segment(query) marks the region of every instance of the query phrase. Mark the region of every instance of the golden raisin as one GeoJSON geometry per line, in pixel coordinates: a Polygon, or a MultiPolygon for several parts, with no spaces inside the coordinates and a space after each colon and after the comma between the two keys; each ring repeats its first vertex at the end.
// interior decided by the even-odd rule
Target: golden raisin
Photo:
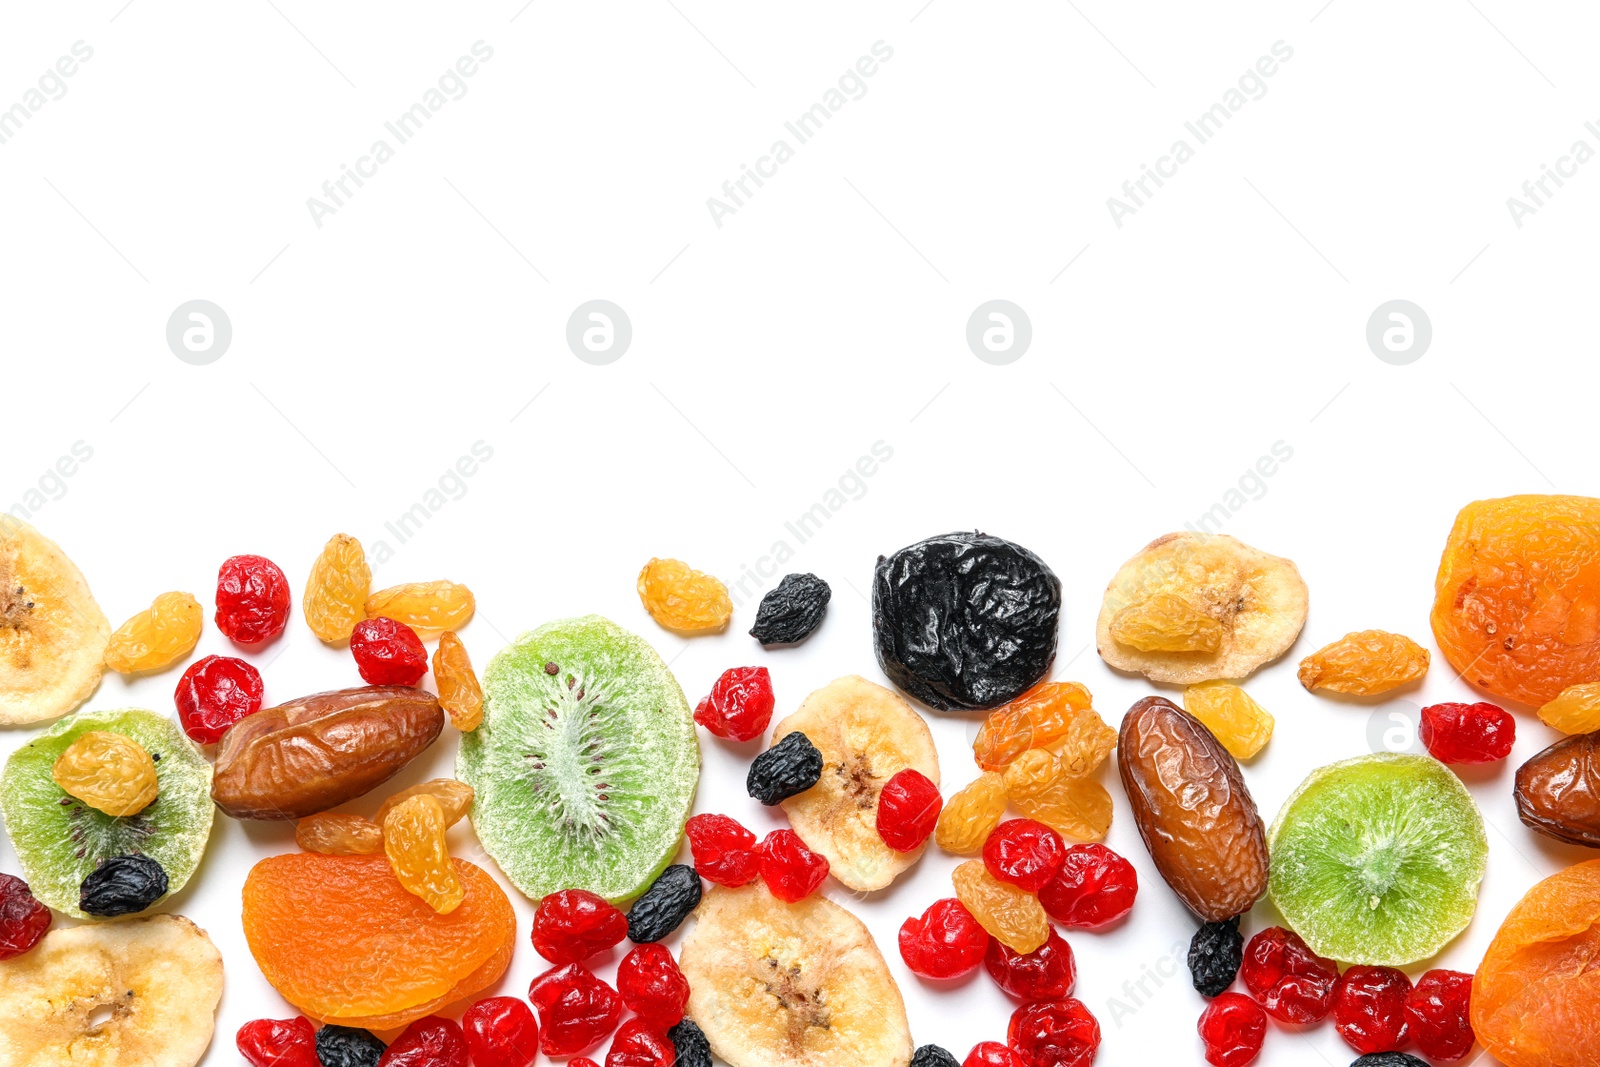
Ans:
{"type": "Polygon", "coordinates": [[[105,653],[105,666],[121,673],[153,671],[165,668],[186,656],[196,646],[202,629],[203,609],[192,595],[182,592],[167,592],[156,597],[151,607],[135,615],[124,623],[111,637],[105,653]]]}
{"type": "Polygon", "coordinates": [[[1048,918],[1037,897],[1017,887],[997,880],[990,874],[982,861],[970,860],[959,865],[953,873],[956,897],[988,933],[1017,953],[1028,954],[1040,948],[1048,939],[1050,931],[1048,918]]]}
{"type": "Polygon", "coordinates": [[[295,834],[296,842],[302,850],[329,855],[372,855],[383,851],[383,832],[380,825],[362,816],[346,814],[319,813],[300,820],[297,824],[295,834]]]}
{"type": "Polygon", "coordinates": [[[971,854],[979,851],[1004,814],[1006,800],[1005,783],[1000,774],[987,772],[950,797],[941,811],[936,826],[936,843],[947,852],[958,854],[971,854]]]}
{"type": "Polygon", "coordinates": [[[1274,727],[1274,718],[1241,688],[1225,681],[1210,681],[1187,687],[1183,697],[1185,710],[1203,723],[1236,759],[1249,759],[1258,753],[1271,737],[1274,727]]]}
{"type": "Polygon", "coordinates": [[[719,632],[725,628],[732,614],[732,604],[725,586],[715,577],[693,569],[680,560],[652,558],[640,572],[636,586],[641,602],[657,623],[668,629],[687,634],[719,632]]]}
{"type": "Polygon", "coordinates": [[[1087,688],[1075,682],[1046,682],[1035,686],[1013,700],[992,711],[981,726],[974,744],[975,761],[985,770],[1001,771],[1026,750],[1053,744],[1072,729],[1084,712],[1091,710],[1092,698],[1087,688]]]}
{"type": "Polygon", "coordinates": [[[1117,612],[1110,624],[1110,635],[1118,643],[1143,651],[1216,653],[1221,648],[1223,636],[1222,625],[1217,619],[1201,611],[1179,596],[1168,593],[1160,593],[1129,605],[1117,612]]]}
{"type": "Polygon", "coordinates": [[[1379,630],[1367,630],[1348,634],[1302,660],[1297,674],[1301,683],[1308,690],[1322,689],[1353,695],[1373,695],[1387,692],[1420,679],[1426,673],[1430,659],[1428,651],[1407,637],[1379,630]]]}
{"type": "Polygon", "coordinates": [[[427,794],[439,802],[443,810],[447,828],[455,824],[470,810],[475,795],[472,786],[456,779],[437,778],[409,787],[390,796],[383,802],[373,820],[381,827],[390,811],[403,802],[417,795],[427,794]]]}
{"type": "Polygon", "coordinates": [[[1058,763],[1064,776],[1078,778],[1091,774],[1106,760],[1116,743],[1117,733],[1092,710],[1086,708],[1074,717],[1066,732],[1055,747],[1058,763]]]}
{"type": "Polygon", "coordinates": [[[440,702],[455,727],[462,732],[471,732],[481,723],[483,715],[483,692],[466,650],[457,635],[449,630],[440,634],[438,646],[433,657],[432,666],[440,702]]]}
{"type": "Polygon", "coordinates": [[[1571,685],[1538,710],[1539,718],[1550,726],[1567,734],[1582,734],[1600,730],[1600,683],[1591,682],[1571,685]]]}
{"type": "Polygon", "coordinates": [[[1012,802],[1022,815],[1049,826],[1065,837],[1078,841],[1098,841],[1103,839],[1109,830],[1113,814],[1113,803],[1110,794],[1099,782],[1091,779],[1062,776],[1058,778],[1042,791],[1024,796],[1012,802]]]}
{"type": "Polygon", "coordinates": [[[446,838],[447,821],[443,807],[433,795],[416,794],[399,803],[387,813],[382,824],[384,850],[399,881],[407,891],[423,900],[438,914],[448,914],[462,902],[465,889],[449,856],[446,838]]]}
{"type": "Polygon", "coordinates": [[[329,539],[314,564],[304,594],[302,609],[308,626],[319,639],[330,644],[348,640],[355,625],[367,618],[364,606],[370,590],[371,572],[359,539],[340,532],[329,539]]]}
{"type": "Polygon", "coordinates": [[[475,610],[475,599],[469,587],[447,580],[412,583],[387,588],[371,594],[365,602],[364,609],[367,618],[386,617],[409,626],[422,640],[430,640],[445,631],[457,631],[469,621],[475,610]]]}
{"type": "Polygon", "coordinates": [[[116,817],[135,815],[155,801],[158,794],[158,782],[155,763],[150,754],[137,742],[125,735],[106,731],[89,731],[82,734],[63,751],[52,766],[51,777],[64,791],[92,808],[116,817]]]}
{"type": "Polygon", "coordinates": [[[1063,771],[1055,755],[1045,749],[1034,749],[1025,753],[1007,767],[1003,775],[1004,787],[1006,798],[1014,802],[1024,797],[1038,795],[1063,776],[1063,771]]]}

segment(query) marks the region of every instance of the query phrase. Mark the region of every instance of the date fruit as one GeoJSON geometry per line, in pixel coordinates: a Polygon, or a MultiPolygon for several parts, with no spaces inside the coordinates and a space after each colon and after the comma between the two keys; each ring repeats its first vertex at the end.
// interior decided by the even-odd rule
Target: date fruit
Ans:
{"type": "Polygon", "coordinates": [[[1531,758],[1518,769],[1515,780],[1514,796],[1519,816],[1525,825],[1557,839],[1581,845],[1600,847],[1600,732],[1565,737],[1531,758]]]}

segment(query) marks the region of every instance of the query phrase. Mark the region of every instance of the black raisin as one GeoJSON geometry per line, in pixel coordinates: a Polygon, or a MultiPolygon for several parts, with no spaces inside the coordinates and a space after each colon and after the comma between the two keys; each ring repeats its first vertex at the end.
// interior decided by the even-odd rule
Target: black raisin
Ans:
{"type": "Polygon", "coordinates": [[[929,1044],[917,1048],[914,1053],[910,1062],[910,1067],[960,1067],[959,1061],[949,1052],[940,1046],[929,1044]]]}
{"type": "Polygon", "coordinates": [[[810,573],[793,573],[785,576],[778,585],[761,599],[755,623],[748,633],[766,647],[797,644],[809,637],[820,624],[831,596],[831,589],[825,581],[810,573]]]}
{"type": "Polygon", "coordinates": [[[1390,1051],[1363,1055],[1352,1062],[1351,1067],[1429,1067],[1427,1062],[1415,1056],[1405,1053],[1390,1051]]]}
{"type": "Polygon", "coordinates": [[[765,805],[772,806],[813,787],[820,780],[824,761],[819,749],[801,732],[793,730],[752,762],[747,777],[747,790],[750,796],[765,805]]]}
{"type": "Polygon", "coordinates": [[[1206,923],[1198,929],[1191,942],[1187,958],[1194,988],[1207,998],[1215,997],[1227,989],[1234,982],[1242,963],[1244,939],[1238,928],[1240,920],[1237,916],[1231,919],[1206,923]]]}
{"type": "Polygon", "coordinates": [[[376,1067],[386,1048],[383,1042],[366,1030],[330,1024],[318,1029],[316,1037],[316,1052],[322,1067],[376,1067]]]}
{"type": "Polygon", "coordinates": [[[872,600],[875,649],[881,668],[897,686],[925,704],[939,711],[988,710],[1019,696],[1047,674],[1055,656],[1061,607],[1061,581],[1037,555],[1014,543],[982,533],[958,532],[922,540],[877,561],[872,600]]]}
{"type": "Polygon", "coordinates": [[[657,942],[671,934],[700,902],[702,891],[701,879],[692,866],[678,864],[669,866],[635,902],[628,913],[628,936],[635,943],[657,942]]]}
{"type": "Polygon", "coordinates": [[[712,1067],[713,1063],[709,1042],[700,1028],[689,1018],[685,1018],[668,1030],[668,1037],[673,1043],[676,1053],[676,1067],[712,1067]]]}
{"type": "Polygon", "coordinates": [[[116,917],[134,914],[145,910],[168,892],[168,876],[157,860],[143,855],[123,855],[106,859],[81,882],[79,907],[84,913],[101,917],[116,917]]]}

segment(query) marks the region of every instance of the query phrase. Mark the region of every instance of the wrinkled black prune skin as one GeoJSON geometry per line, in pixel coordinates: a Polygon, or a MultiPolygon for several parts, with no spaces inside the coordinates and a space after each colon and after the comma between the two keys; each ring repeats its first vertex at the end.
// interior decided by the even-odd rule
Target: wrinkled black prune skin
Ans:
{"type": "Polygon", "coordinates": [[[771,806],[814,787],[821,777],[824,761],[819,749],[801,732],[794,730],[754,760],[747,775],[747,790],[750,796],[765,805],[771,806]]]}
{"type": "Polygon", "coordinates": [[[760,602],[755,623],[748,633],[765,647],[798,644],[810,636],[820,625],[831,596],[831,590],[827,582],[810,573],[792,573],[785,576],[776,587],[767,593],[760,602]]]}
{"type": "Polygon", "coordinates": [[[635,902],[627,914],[629,939],[636,943],[658,942],[671,934],[700,902],[702,893],[701,879],[692,866],[677,864],[669,866],[635,902]]]}
{"type": "Polygon", "coordinates": [[[910,1063],[910,1067],[960,1067],[959,1061],[949,1052],[940,1046],[930,1044],[916,1048],[910,1063]]]}
{"type": "Polygon", "coordinates": [[[1369,1054],[1361,1056],[1352,1062],[1351,1067],[1429,1067],[1427,1062],[1415,1056],[1404,1053],[1391,1051],[1369,1054]]]}
{"type": "Polygon", "coordinates": [[[366,1030],[330,1024],[320,1028],[316,1035],[316,1051],[321,1067],[376,1067],[386,1048],[383,1042],[366,1030]]]}
{"type": "Polygon", "coordinates": [[[106,860],[86,877],[81,884],[79,909],[87,914],[109,918],[134,914],[145,910],[168,892],[168,876],[158,861],[146,856],[134,854],[113,857],[106,860]]]}
{"type": "Polygon", "coordinates": [[[1214,998],[1231,986],[1239,971],[1242,963],[1244,939],[1238,928],[1240,920],[1237,915],[1231,919],[1205,923],[1198,929],[1191,942],[1187,958],[1194,988],[1207,998],[1214,998]]]}
{"type": "Polygon", "coordinates": [[[714,1067],[709,1043],[702,1030],[691,1020],[685,1018],[668,1030],[668,1037],[673,1043],[676,1053],[676,1067],[714,1067]]]}
{"type": "Polygon", "coordinates": [[[896,685],[928,706],[941,711],[989,710],[1016,697],[1047,675],[1056,653],[1061,602],[1061,581],[1038,556],[1017,544],[979,532],[958,532],[926,539],[878,560],[872,600],[876,655],[883,670],[896,685]]]}

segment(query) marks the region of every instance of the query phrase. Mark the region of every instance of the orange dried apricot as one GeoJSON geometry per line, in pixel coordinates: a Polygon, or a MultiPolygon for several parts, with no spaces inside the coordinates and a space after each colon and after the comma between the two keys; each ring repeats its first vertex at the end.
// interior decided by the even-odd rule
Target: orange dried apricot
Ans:
{"type": "Polygon", "coordinates": [[[1053,744],[1074,729],[1085,711],[1092,714],[1092,696],[1087,688],[1076,682],[1045,682],[1031,688],[1018,697],[991,712],[980,727],[974,746],[974,757],[979,766],[987,771],[1001,771],[1025,751],[1053,744]]]}
{"type": "Polygon", "coordinates": [[[483,692],[464,646],[454,631],[440,633],[438,646],[433,657],[432,666],[441,706],[446,712],[454,726],[461,732],[471,732],[481,723],[483,715],[483,692]]]}
{"type": "Polygon", "coordinates": [[[422,899],[437,912],[446,915],[460,905],[465,890],[452,865],[445,836],[447,827],[445,811],[439,801],[429,794],[421,793],[402,801],[387,813],[382,825],[384,849],[398,880],[406,890],[422,899]]]}
{"type": "Polygon", "coordinates": [[[362,816],[349,814],[319,813],[300,820],[296,825],[295,838],[300,848],[306,851],[330,855],[373,855],[383,851],[383,832],[380,825],[362,816]]]}
{"type": "Polygon", "coordinates": [[[637,581],[637,591],[644,606],[659,625],[684,634],[719,632],[725,628],[732,614],[732,603],[725,586],[715,577],[696,570],[679,560],[653,558],[642,568],[637,581]]]}
{"type": "Polygon", "coordinates": [[[1302,660],[1298,673],[1299,682],[1308,690],[1322,689],[1352,695],[1374,695],[1390,691],[1420,679],[1427,671],[1430,659],[1428,651],[1405,636],[1379,630],[1367,630],[1348,634],[1302,660]]]}

